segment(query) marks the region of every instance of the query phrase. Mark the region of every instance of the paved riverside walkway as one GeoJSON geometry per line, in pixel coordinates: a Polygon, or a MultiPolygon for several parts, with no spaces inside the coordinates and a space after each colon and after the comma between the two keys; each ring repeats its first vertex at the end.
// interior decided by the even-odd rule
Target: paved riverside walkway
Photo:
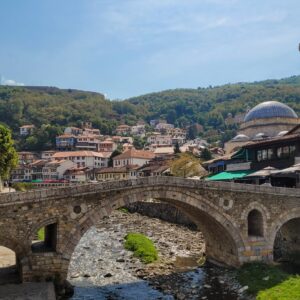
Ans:
{"type": "Polygon", "coordinates": [[[0,299],[3,300],[56,300],[54,286],[51,282],[43,282],[41,283],[33,283],[13,284],[9,284],[0,286],[0,299]]]}

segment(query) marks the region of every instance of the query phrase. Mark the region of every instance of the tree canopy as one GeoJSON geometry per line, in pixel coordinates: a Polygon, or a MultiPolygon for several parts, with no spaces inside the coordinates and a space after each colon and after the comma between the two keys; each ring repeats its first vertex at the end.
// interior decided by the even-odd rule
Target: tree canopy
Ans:
{"type": "Polygon", "coordinates": [[[276,100],[291,106],[299,115],[300,111],[300,76],[294,76],[289,78],[278,80],[268,80],[259,82],[230,84],[214,87],[191,89],[177,89],[148,94],[121,101],[108,101],[102,94],[68,89],[67,90],[50,87],[20,87],[0,86],[0,119],[2,123],[12,129],[14,139],[18,141],[17,145],[19,149],[23,147],[34,150],[42,146],[45,150],[54,144],[52,131],[61,132],[65,126],[80,126],[82,121],[91,121],[94,127],[100,129],[102,134],[112,134],[118,125],[123,124],[133,125],[141,119],[148,122],[152,119],[165,119],[176,126],[189,128],[188,133],[190,137],[202,136],[211,142],[218,141],[222,142],[236,134],[237,124],[227,122],[229,114],[233,118],[243,114],[249,109],[261,102],[271,100],[276,100]],[[52,126],[52,130],[44,129],[38,131],[27,141],[22,141],[18,134],[20,125],[34,124],[38,129],[47,126],[52,126]],[[45,134],[51,141],[40,142],[41,136],[45,134]]]}
{"type": "Polygon", "coordinates": [[[5,180],[8,176],[10,172],[10,170],[16,166],[18,161],[18,156],[16,151],[13,145],[13,141],[11,136],[11,132],[5,126],[1,125],[0,126],[0,177],[5,180]]]}

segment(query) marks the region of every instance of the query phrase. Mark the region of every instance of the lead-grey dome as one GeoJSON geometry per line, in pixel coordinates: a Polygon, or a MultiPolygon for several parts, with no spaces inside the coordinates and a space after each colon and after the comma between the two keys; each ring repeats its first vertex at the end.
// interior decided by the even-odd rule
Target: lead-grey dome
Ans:
{"type": "Polygon", "coordinates": [[[275,118],[279,117],[286,118],[298,118],[298,117],[294,110],[288,106],[282,103],[275,101],[268,101],[259,104],[250,110],[246,115],[244,119],[244,122],[253,121],[251,120],[266,118],[275,118]]]}
{"type": "Polygon", "coordinates": [[[249,141],[250,139],[247,135],[241,134],[239,134],[233,138],[232,141],[238,142],[249,141]]]}

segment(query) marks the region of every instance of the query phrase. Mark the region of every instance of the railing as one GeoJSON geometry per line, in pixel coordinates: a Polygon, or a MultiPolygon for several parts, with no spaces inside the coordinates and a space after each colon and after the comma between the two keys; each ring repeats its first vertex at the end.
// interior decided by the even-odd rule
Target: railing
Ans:
{"type": "Polygon", "coordinates": [[[145,177],[136,179],[115,181],[103,182],[89,184],[75,185],[68,187],[57,187],[45,189],[37,189],[26,192],[18,192],[3,194],[0,195],[0,205],[7,205],[15,203],[33,202],[37,202],[49,199],[56,199],[69,197],[88,194],[91,194],[108,191],[132,189],[141,187],[158,186],[164,186],[189,188],[194,190],[201,189],[242,192],[251,193],[267,194],[291,196],[296,197],[300,197],[300,189],[262,186],[229,182],[207,181],[201,180],[187,179],[178,177],[159,176],[155,177],[145,177]]]}

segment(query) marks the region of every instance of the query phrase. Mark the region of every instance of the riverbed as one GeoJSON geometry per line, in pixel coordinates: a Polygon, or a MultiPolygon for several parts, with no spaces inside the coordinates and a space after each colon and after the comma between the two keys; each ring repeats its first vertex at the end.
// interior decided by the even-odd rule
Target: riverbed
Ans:
{"type": "Polygon", "coordinates": [[[74,252],[70,265],[68,279],[75,287],[74,294],[71,300],[93,300],[100,299],[120,300],[189,299],[227,300],[248,299],[245,295],[239,291],[242,287],[236,282],[233,271],[206,264],[200,266],[204,259],[205,245],[201,232],[191,230],[183,226],[143,216],[136,213],[132,214],[116,211],[110,217],[105,219],[95,227],[91,228],[83,237],[74,252]],[[146,265],[140,262],[137,258],[133,257],[131,252],[124,249],[124,236],[130,232],[139,232],[148,236],[155,244],[159,252],[159,261],[146,265]]]}

